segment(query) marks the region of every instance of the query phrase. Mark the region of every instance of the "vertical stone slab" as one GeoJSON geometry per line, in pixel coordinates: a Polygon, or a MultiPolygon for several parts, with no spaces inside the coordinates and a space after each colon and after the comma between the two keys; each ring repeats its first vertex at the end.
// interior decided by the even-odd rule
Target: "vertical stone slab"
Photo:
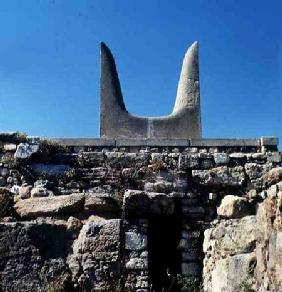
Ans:
{"type": "Polygon", "coordinates": [[[148,253],[147,232],[148,224],[147,220],[139,219],[126,224],[125,229],[125,291],[149,291],[148,259],[148,253]]]}
{"type": "Polygon", "coordinates": [[[121,235],[121,219],[114,219],[108,220],[98,217],[90,217],[90,219],[83,227],[78,238],[73,245],[73,253],[69,258],[69,266],[72,272],[73,280],[82,291],[108,291],[117,292],[121,290],[121,257],[120,253],[121,235]]]}

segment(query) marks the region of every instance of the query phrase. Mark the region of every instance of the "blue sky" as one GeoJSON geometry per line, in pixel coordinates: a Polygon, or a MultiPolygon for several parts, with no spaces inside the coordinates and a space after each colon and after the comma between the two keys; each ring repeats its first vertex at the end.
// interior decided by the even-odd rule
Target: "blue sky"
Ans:
{"type": "Polygon", "coordinates": [[[200,66],[203,137],[259,137],[263,135],[278,135],[282,142],[282,116],[281,112],[282,94],[282,1],[276,0],[263,1],[223,0],[166,1],[146,0],[141,1],[127,0],[74,1],[70,0],[33,0],[23,1],[7,0],[0,3],[0,131],[21,131],[31,135],[53,137],[99,137],[99,44],[102,40],[109,46],[115,56],[126,106],[131,113],[139,115],[156,116],[168,114],[173,107],[182,60],[186,50],[193,41],[198,40],[200,44],[200,66]]]}

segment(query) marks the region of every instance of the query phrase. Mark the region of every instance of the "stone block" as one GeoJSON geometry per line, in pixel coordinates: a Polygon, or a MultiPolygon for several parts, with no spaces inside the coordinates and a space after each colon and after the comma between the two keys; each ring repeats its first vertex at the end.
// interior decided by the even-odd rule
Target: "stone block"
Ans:
{"type": "Polygon", "coordinates": [[[126,269],[133,270],[147,270],[148,268],[148,260],[145,258],[131,258],[130,260],[126,262],[126,269]]]}
{"type": "Polygon", "coordinates": [[[32,198],[18,201],[15,205],[15,209],[19,216],[23,218],[31,218],[51,216],[58,215],[62,215],[76,213],[82,211],[84,203],[84,194],[73,194],[71,195],[66,195],[50,197],[32,198]]]}
{"type": "Polygon", "coordinates": [[[125,193],[123,203],[123,208],[125,212],[126,216],[131,216],[133,215],[138,217],[142,216],[146,216],[154,214],[159,214],[159,215],[163,214],[169,215],[173,214],[174,209],[174,205],[173,198],[163,193],[146,192],[137,190],[127,190],[125,193]]]}
{"type": "Polygon", "coordinates": [[[222,200],[220,205],[217,209],[217,214],[222,217],[227,218],[241,218],[248,215],[251,215],[253,210],[247,200],[244,198],[232,195],[226,195],[222,200]]]}
{"type": "Polygon", "coordinates": [[[75,146],[80,147],[78,146],[101,147],[106,147],[115,146],[115,141],[114,139],[94,138],[52,138],[52,141],[54,141],[61,145],[68,146],[75,146]]]}
{"type": "Polygon", "coordinates": [[[190,146],[193,147],[260,147],[260,139],[190,139],[190,146]]]}
{"type": "Polygon", "coordinates": [[[211,186],[218,186],[216,187],[223,186],[241,186],[245,180],[245,175],[243,169],[243,167],[239,166],[231,168],[229,168],[226,166],[223,166],[219,167],[213,168],[209,170],[192,170],[192,176],[195,181],[196,182],[202,185],[211,186]]]}
{"type": "Polygon", "coordinates": [[[95,214],[101,214],[110,212],[113,213],[119,213],[120,211],[120,206],[119,208],[117,201],[110,195],[112,194],[104,193],[86,193],[85,196],[85,202],[84,207],[85,211],[95,214]]]}
{"type": "Polygon", "coordinates": [[[39,149],[39,145],[37,144],[20,143],[17,147],[17,149],[14,155],[14,158],[21,159],[25,159],[31,157],[32,154],[36,153],[39,149]]]}
{"type": "Polygon", "coordinates": [[[144,234],[139,233],[134,231],[129,231],[125,233],[125,248],[129,250],[139,250],[137,251],[143,250],[147,248],[147,236],[144,234]]]}

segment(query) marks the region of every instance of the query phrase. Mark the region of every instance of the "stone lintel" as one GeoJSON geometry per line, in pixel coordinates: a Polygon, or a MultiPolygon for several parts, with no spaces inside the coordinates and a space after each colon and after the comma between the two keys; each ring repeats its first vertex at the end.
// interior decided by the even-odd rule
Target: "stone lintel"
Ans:
{"type": "Polygon", "coordinates": [[[62,145],[67,146],[88,146],[105,147],[114,146],[116,145],[116,141],[114,139],[94,138],[52,138],[51,140],[56,142],[62,145]]]}
{"type": "Polygon", "coordinates": [[[116,139],[116,146],[120,147],[133,146],[157,146],[161,147],[164,146],[185,147],[189,147],[190,144],[188,139],[116,139]]]}
{"type": "Polygon", "coordinates": [[[191,139],[190,142],[190,146],[193,147],[260,147],[260,139],[191,139]]]}
{"type": "Polygon", "coordinates": [[[164,146],[173,147],[249,147],[272,146],[277,146],[279,141],[277,137],[260,137],[262,138],[246,139],[181,139],[117,139],[91,138],[57,138],[51,139],[54,141],[62,145],[69,146],[82,146],[105,147],[140,147],[144,146],[153,147],[166,147],[164,146]]]}

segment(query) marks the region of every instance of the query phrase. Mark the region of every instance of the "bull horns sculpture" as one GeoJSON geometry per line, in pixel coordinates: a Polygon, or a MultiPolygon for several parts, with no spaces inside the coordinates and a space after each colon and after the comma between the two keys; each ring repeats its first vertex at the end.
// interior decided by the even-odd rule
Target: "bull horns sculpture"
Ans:
{"type": "Polygon", "coordinates": [[[198,50],[198,43],[194,42],[188,49],[185,55],[180,76],[175,103],[172,113],[168,116],[156,117],[141,117],[132,115],[127,111],[124,103],[118,75],[113,55],[107,46],[101,42],[101,66],[100,89],[100,136],[104,138],[133,138],[144,139],[148,138],[155,139],[178,139],[201,138],[201,125],[200,102],[198,50]]]}

